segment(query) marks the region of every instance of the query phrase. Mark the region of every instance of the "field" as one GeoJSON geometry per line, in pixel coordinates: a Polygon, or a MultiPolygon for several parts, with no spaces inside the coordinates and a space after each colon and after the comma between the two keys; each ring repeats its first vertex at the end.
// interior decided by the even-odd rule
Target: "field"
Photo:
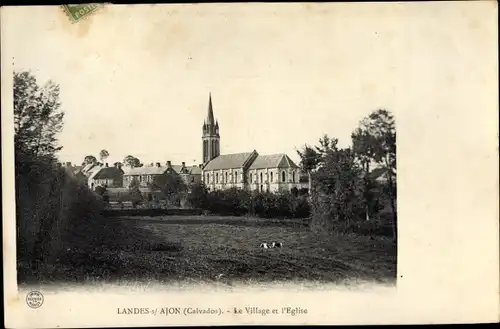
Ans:
{"type": "Polygon", "coordinates": [[[222,282],[230,285],[236,282],[259,282],[302,281],[338,282],[349,280],[375,281],[382,283],[395,283],[396,271],[396,249],[389,238],[348,235],[320,235],[310,232],[306,222],[297,220],[269,220],[241,217],[192,216],[164,216],[160,217],[121,217],[107,218],[103,228],[96,231],[82,231],[80,236],[74,237],[66,246],[66,252],[54,265],[42,267],[40,277],[33,276],[27,264],[21,264],[18,272],[20,283],[43,282],[95,282],[140,281],[166,283],[180,281],[201,283],[222,282]],[[283,242],[283,249],[259,249],[260,242],[283,242]],[[93,243],[87,243],[90,236],[93,243]]]}

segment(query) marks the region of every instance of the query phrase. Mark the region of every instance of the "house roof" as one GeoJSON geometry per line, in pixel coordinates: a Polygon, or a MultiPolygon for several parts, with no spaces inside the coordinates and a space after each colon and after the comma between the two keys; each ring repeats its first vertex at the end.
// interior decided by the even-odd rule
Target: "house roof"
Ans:
{"type": "Polygon", "coordinates": [[[195,165],[191,167],[187,167],[188,169],[189,171],[190,169],[190,174],[195,175],[201,175],[202,173],[202,169],[198,166],[195,165]]]}
{"type": "Polygon", "coordinates": [[[92,164],[88,164],[82,167],[80,171],[81,172],[88,177],[92,177],[100,170],[104,167],[102,164],[98,163],[90,163],[92,164]]]}
{"type": "Polygon", "coordinates": [[[172,169],[177,173],[181,173],[182,167],[183,169],[182,165],[171,165],[172,169]]]}
{"type": "Polygon", "coordinates": [[[87,173],[88,172],[94,168],[98,166],[97,165],[96,163],[89,163],[91,164],[87,164],[83,166],[81,170],[83,173],[87,173]]]}
{"type": "MultiPolygon", "coordinates": [[[[127,168],[127,169],[124,173],[124,175],[128,176],[135,175],[159,175],[165,173],[169,168],[168,166],[164,165],[160,166],[146,166],[131,168],[127,168]]],[[[171,165],[170,167],[177,173],[181,173],[183,166],[181,165],[171,165]]],[[[183,167],[186,168],[188,172],[189,173],[193,173],[190,171],[192,171],[190,167],[183,167]]],[[[200,175],[201,173],[201,168],[200,170],[200,175]]]]}
{"type": "Polygon", "coordinates": [[[123,172],[121,169],[113,167],[105,167],[100,170],[94,175],[93,179],[116,179],[120,178],[123,174],[123,172]]]}
{"type": "Polygon", "coordinates": [[[209,162],[202,170],[211,170],[228,169],[243,168],[253,156],[253,155],[258,153],[254,150],[253,152],[239,153],[220,155],[209,162]]]}
{"type": "Polygon", "coordinates": [[[125,175],[158,175],[162,174],[166,171],[168,167],[166,166],[141,166],[143,167],[138,167],[130,168],[123,174],[125,175]]]}
{"type": "Polygon", "coordinates": [[[256,159],[255,159],[249,169],[279,168],[299,168],[287,155],[282,153],[283,154],[263,155],[258,155],[256,159]]]}
{"type": "Polygon", "coordinates": [[[102,165],[98,164],[93,166],[88,170],[83,172],[86,176],[92,179],[93,178],[94,178],[97,173],[103,168],[105,168],[102,165]]]}

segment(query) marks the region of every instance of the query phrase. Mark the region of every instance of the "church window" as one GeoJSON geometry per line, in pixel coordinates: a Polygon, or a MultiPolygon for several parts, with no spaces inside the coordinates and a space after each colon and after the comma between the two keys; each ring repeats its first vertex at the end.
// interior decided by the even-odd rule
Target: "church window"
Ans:
{"type": "Polygon", "coordinates": [[[227,184],[228,180],[228,174],[226,171],[225,176],[225,181],[227,184]]]}
{"type": "Polygon", "coordinates": [[[270,175],[270,181],[273,182],[273,172],[271,172],[270,175]]]}
{"type": "Polygon", "coordinates": [[[253,174],[250,174],[250,183],[254,182],[253,181],[253,174]]]}
{"type": "Polygon", "coordinates": [[[295,182],[295,170],[292,174],[292,182],[295,182]]]}
{"type": "Polygon", "coordinates": [[[263,175],[264,174],[260,173],[260,182],[263,182],[263,175]]]}
{"type": "Polygon", "coordinates": [[[286,178],[285,173],[285,171],[282,171],[282,182],[285,182],[286,178]]]}
{"type": "Polygon", "coordinates": [[[216,183],[219,183],[219,176],[217,172],[216,175],[216,183]]]}
{"type": "Polygon", "coordinates": [[[239,172],[235,171],[234,176],[234,181],[237,182],[238,182],[238,173],[239,172]]]}

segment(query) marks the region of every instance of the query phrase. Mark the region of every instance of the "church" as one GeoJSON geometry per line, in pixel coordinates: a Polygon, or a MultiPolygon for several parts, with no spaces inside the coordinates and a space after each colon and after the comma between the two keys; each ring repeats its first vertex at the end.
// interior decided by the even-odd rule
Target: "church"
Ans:
{"type": "Polygon", "coordinates": [[[202,180],[209,190],[218,190],[232,188],[236,188],[270,192],[289,191],[293,188],[301,189],[301,169],[286,154],[282,153],[267,155],[261,155],[255,150],[250,150],[246,152],[230,154],[220,154],[220,129],[218,121],[215,120],[211,96],[209,95],[208,113],[203,125],[202,132],[203,153],[202,176],[202,180]]]}

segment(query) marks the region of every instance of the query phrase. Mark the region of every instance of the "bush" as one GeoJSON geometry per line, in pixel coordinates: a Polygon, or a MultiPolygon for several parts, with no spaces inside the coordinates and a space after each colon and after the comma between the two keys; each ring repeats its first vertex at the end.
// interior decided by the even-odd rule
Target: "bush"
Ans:
{"type": "Polygon", "coordinates": [[[294,219],[295,218],[307,218],[310,216],[311,212],[311,207],[307,196],[299,196],[293,200],[292,209],[294,219]]]}
{"type": "Polygon", "coordinates": [[[200,208],[205,209],[207,206],[207,198],[208,192],[206,188],[203,183],[197,183],[192,185],[190,190],[187,196],[187,202],[191,207],[196,208],[200,208]]]}
{"type": "Polygon", "coordinates": [[[234,188],[228,190],[222,191],[215,191],[208,193],[207,199],[205,204],[203,208],[213,213],[223,215],[233,215],[237,216],[242,215],[248,213],[248,201],[247,203],[248,196],[245,192],[234,188]]]}
{"type": "Polygon", "coordinates": [[[188,197],[188,201],[192,207],[203,209],[208,211],[214,214],[239,216],[244,215],[252,215],[263,218],[307,218],[310,213],[309,203],[307,197],[299,196],[295,196],[291,193],[251,192],[235,188],[231,188],[226,190],[218,190],[209,192],[201,185],[193,188],[188,197]]]}

